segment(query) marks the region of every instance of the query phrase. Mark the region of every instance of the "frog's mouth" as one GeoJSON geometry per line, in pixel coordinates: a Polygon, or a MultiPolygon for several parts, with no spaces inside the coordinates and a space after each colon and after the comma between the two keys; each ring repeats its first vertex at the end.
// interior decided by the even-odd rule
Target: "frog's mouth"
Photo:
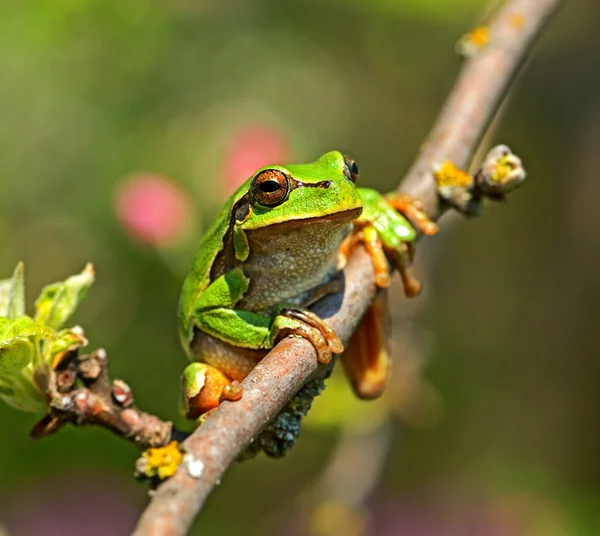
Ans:
{"type": "Polygon", "coordinates": [[[278,227],[293,228],[312,224],[319,225],[326,225],[345,224],[351,222],[360,216],[363,210],[362,205],[354,208],[320,216],[289,220],[277,224],[278,227]]]}

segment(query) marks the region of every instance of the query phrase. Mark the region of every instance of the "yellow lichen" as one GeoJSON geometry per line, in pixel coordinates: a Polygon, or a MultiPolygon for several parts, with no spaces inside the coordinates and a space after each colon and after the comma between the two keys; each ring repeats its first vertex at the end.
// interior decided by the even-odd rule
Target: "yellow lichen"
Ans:
{"type": "Polygon", "coordinates": [[[446,160],[434,169],[434,175],[438,188],[464,187],[468,187],[473,183],[473,178],[467,173],[457,168],[453,162],[446,160]]]}
{"type": "Polygon", "coordinates": [[[468,35],[472,43],[477,46],[481,48],[488,44],[490,40],[490,30],[488,26],[481,26],[472,30],[468,35]]]}
{"type": "Polygon", "coordinates": [[[508,18],[509,23],[514,29],[519,30],[523,28],[526,22],[526,20],[525,16],[520,13],[511,13],[508,18]]]}
{"type": "Polygon", "coordinates": [[[486,26],[480,26],[475,28],[460,38],[456,46],[456,49],[459,54],[465,57],[470,58],[474,56],[482,49],[489,44],[491,37],[490,27],[486,26]]]}
{"type": "Polygon", "coordinates": [[[166,446],[157,448],[149,448],[141,455],[145,462],[144,471],[145,476],[150,478],[157,476],[162,480],[169,478],[174,475],[182,459],[183,454],[180,449],[177,441],[173,441],[166,446]]]}

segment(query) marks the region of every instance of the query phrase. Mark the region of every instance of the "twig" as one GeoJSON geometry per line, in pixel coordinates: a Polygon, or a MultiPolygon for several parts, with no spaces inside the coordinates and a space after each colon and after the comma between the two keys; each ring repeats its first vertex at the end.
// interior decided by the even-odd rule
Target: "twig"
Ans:
{"type": "Polygon", "coordinates": [[[465,64],[453,87],[433,128],[421,148],[420,153],[400,184],[399,189],[423,201],[427,212],[431,217],[439,216],[441,210],[431,170],[432,165],[448,159],[459,167],[464,167],[472,156],[495,114],[505,99],[508,88],[541,32],[546,26],[552,16],[565,0],[509,0],[498,13],[490,27],[491,43],[465,64]]]}
{"type": "MultiPolygon", "coordinates": [[[[190,456],[173,477],[159,487],[134,532],[135,536],[174,536],[186,534],[206,499],[235,458],[298,390],[317,370],[316,352],[308,340],[288,338],[280,342],[259,364],[243,382],[244,396],[239,402],[224,402],[183,444],[190,456]]],[[[447,159],[462,167],[467,163],[501,102],[510,83],[542,29],[563,0],[510,0],[499,12],[490,27],[492,42],[475,57],[466,63],[433,129],[414,164],[398,189],[423,201],[426,212],[433,219],[439,218],[443,210],[438,197],[431,166],[447,159]]],[[[374,278],[371,263],[365,252],[359,249],[352,256],[344,272],[345,286],[343,294],[323,299],[314,310],[337,331],[343,342],[347,342],[375,294],[374,278]]]]}
{"type": "Polygon", "coordinates": [[[31,432],[31,438],[37,439],[55,432],[68,422],[78,426],[94,425],[103,427],[143,448],[163,446],[173,439],[183,440],[185,436],[174,428],[172,422],[164,421],[153,415],[141,411],[135,407],[132,392],[129,386],[121,380],[110,381],[108,369],[108,359],[105,351],[101,349],[86,355],[78,356],[76,352],[70,352],[51,373],[47,379],[39,378],[38,383],[42,385],[48,399],[49,413],[36,424],[31,432]],[[77,380],[84,385],[78,385],[77,380]]]}

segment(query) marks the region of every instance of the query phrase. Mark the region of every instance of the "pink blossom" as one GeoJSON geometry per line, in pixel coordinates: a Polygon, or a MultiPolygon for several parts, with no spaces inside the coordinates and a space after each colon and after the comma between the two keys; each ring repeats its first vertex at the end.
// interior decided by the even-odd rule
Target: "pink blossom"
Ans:
{"type": "Polygon", "coordinates": [[[282,132],[270,126],[264,125],[250,125],[239,129],[233,133],[226,150],[224,163],[225,167],[224,172],[226,194],[229,195],[238,188],[240,184],[259,168],[269,164],[281,164],[289,161],[290,152],[288,141],[282,132]]]}
{"type": "Polygon", "coordinates": [[[143,173],[129,176],[123,179],[117,189],[114,200],[114,205],[117,216],[125,229],[130,235],[146,243],[157,246],[173,244],[178,241],[189,227],[191,222],[192,206],[187,194],[177,185],[162,177],[155,175],[143,173]]]}

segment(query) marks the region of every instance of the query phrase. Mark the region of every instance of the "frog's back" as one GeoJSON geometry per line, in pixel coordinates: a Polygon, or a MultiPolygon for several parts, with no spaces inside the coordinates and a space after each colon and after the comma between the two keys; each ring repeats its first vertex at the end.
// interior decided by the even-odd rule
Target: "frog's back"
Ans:
{"type": "Polygon", "coordinates": [[[202,239],[184,280],[180,296],[178,310],[180,339],[186,351],[192,336],[192,319],[193,307],[200,295],[204,292],[211,282],[211,271],[217,257],[224,247],[225,238],[230,225],[231,216],[234,205],[242,198],[248,187],[248,180],[228,199],[218,215],[205,233],[202,239]]]}

